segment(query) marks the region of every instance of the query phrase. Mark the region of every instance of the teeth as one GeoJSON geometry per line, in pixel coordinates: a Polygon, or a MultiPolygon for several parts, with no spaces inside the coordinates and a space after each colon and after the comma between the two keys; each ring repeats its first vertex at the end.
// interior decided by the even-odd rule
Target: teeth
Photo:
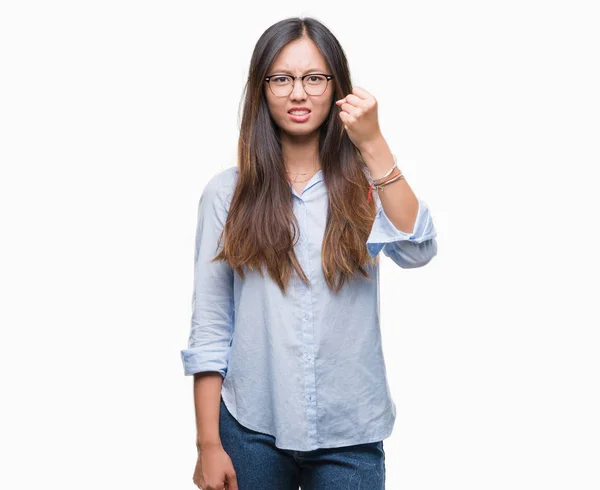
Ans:
{"type": "Polygon", "coordinates": [[[296,115],[301,115],[308,114],[309,111],[292,111],[289,113],[296,115]]]}

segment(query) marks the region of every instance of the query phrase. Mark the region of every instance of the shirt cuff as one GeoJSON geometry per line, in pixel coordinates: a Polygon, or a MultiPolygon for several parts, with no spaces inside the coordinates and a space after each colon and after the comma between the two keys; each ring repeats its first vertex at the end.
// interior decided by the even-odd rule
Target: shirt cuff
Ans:
{"type": "Polygon", "coordinates": [[[372,258],[377,256],[382,249],[400,245],[401,247],[401,242],[407,242],[413,244],[420,244],[436,237],[437,234],[427,204],[422,200],[418,199],[418,210],[417,217],[412,232],[408,233],[398,230],[386,215],[383,207],[377,198],[377,203],[378,207],[376,216],[374,220],[370,235],[367,241],[367,249],[372,258]]]}
{"type": "Polygon", "coordinates": [[[217,349],[209,349],[205,346],[185,349],[181,350],[181,358],[184,370],[184,375],[189,376],[201,372],[219,372],[223,378],[225,378],[228,366],[229,350],[225,351],[217,349]]]}

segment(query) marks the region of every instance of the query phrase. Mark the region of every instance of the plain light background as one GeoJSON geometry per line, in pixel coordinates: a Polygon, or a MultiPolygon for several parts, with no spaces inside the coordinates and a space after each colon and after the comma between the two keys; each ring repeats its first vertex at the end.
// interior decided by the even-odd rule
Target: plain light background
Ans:
{"type": "Polygon", "coordinates": [[[598,179],[600,122],[599,17],[591,1],[415,2],[222,2],[110,1],[3,2],[0,8],[0,209],[2,225],[0,339],[2,488],[122,489],[191,489],[196,456],[191,377],[184,377],[179,351],[186,347],[191,311],[195,222],[198,200],[206,182],[218,171],[235,164],[242,92],[254,44],[267,27],[288,16],[313,16],[325,23],[339,39],[349,59],[353,82],[378,98],[381,129],[414,191],[429,204],[438,234],[439,255],[423,268],[404,271],[385,256],[381,263],[381,324],[389,382],[398,411],[393,435],[385,440],[387,488],[409,490],[600,489],[600,386],[598,289],[598,179]]]}

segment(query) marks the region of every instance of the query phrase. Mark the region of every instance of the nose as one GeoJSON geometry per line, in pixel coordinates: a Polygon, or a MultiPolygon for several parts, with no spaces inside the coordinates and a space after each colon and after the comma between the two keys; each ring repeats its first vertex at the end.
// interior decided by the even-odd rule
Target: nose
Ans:
{"type": "Polygon", "coordinates": [[[301,79],[295,79],[294,82],[293,89],[290,95],[293,101],[294,100],[301,100],[306,99],[307,95],[304,89],[303,83],[301,79]]]}

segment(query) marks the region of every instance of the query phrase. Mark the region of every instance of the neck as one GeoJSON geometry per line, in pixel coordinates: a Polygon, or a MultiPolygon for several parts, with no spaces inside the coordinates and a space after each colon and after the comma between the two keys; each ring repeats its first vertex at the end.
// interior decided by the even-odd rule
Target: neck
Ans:
{"type": "Polygon", "coordinates": [[[314,174],[321,168],[318,147],[318,132],[308,135],[303,135],[299,136],[286,134],[282,134],[282,148],[284,163],[287,171],[293,175],[314,174]]]}

